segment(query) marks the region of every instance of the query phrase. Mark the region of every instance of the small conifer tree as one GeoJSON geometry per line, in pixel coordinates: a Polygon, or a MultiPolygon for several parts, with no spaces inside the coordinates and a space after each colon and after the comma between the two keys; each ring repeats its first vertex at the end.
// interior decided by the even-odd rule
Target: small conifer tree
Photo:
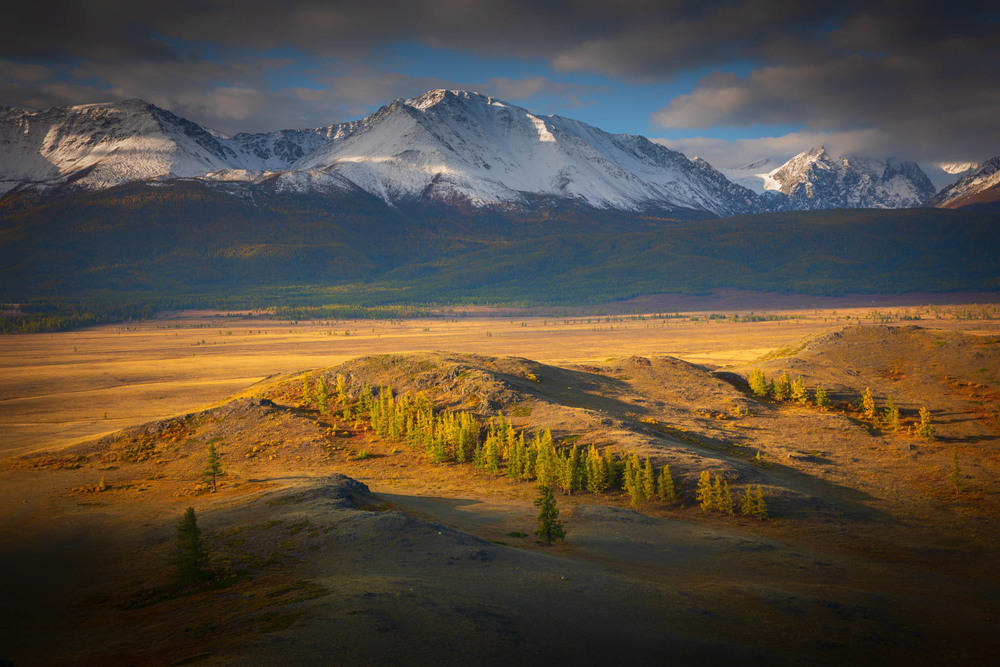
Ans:
{"type": "Polygon", "coordinates": [[[762,487],[758,484],[755,491],[753,501],[753,509],[752,516],[762,521],[768,519],[768,511],[763,494],[762,487]]]}
{"type": "Polygon", "coordinates": [[[953,449],[951,465],[950,481],[956,494],[958,494],[961,490],[961,486],[962,482],[957,447],[953,449]]]}
{"type": "Polygon", "coordinates": [[[347,408],[349,403],[345,380],[343,374],[338,374],[336,380],[337,401],[345,408],[347,408]]]}
{"type": "Polygon", "coordinates": [[[752,486],[748,485],[744,492],[744,494],[740,500],[740,513],[745,516],[749,517],[753,516],[755,505],[754,495],[752,486]]]}
{"type": "Polygon", "coordinates": [[[307,407],[313,403],[311,383],[307,377],[303,377],[302,398],[302,403],[304,407],[307,407]]]}
{"type": "Polygon", "coordinates": [[[318,409],[321,414],[326,414],[328,407],[328,402],[329,398],[328,389],[325,380],[321,377],[320,377],[317,390],[317,401],[318,409]]]}
{"type": "Polygon", "coordinates": [[[759,369],[755,368],[751,373],[748,379],[749,386],[754,395],[761,398],[767,398],[770,394],[770,386],[764,372],[759,369]]]}
{"type": "Polygon", "coordinates": [[[210,443],[208,449],[208,458],[206,467],[203,474],[206,478],[211,480],[212,486],[212,492],[217,492],[217,477],[222,475],[222,471],[219,454],[218,454],[214,443],[210,443]]]}
{"type": "Polygon", "coordinates": [[[676,498],[675,484],[670,471],[669,465],[665,464],[662,468],[658,477],[657,484],[657,493],[661,501],[666,502],[673,502],[676,498]]]}
{"type": "Polygon", "coordinates": [[[656,480],[652,464],[648,455],[645,459],[641,475],[643,491],[643,495],[646,500],[651,500],[655,498],[657,489],[656,484],[656,480]]]}
{"type": "Polygon", "coordinates": [[[789,399],[792,393],[792,388],[790,379],[786,371],[782,373],[774,385],[774,397],[776,400],[783,401],[789,399]]]}
{"type": "Polygon", "coordinates": [[[866,387],[860,398],[860,405],[862,414],[864,418],[873,422],[876,421],[877,414],[876,411],[876,403],[870,387],[866,387]]]}
{"type": "Polygon", "coordinates": [[[884,413],[884,421],[887,427],[890,432],[897,432],[900,427],[900,414],[899,410],[895,405],[894,401],[891,395],[889,395],[884,413]]]}
{"type": "Polygon", "coordinates": [[[702,471],[700,475],[696,493],[696,500],[700,503],[701,507],[704,511],[711,511],[715,506],[715,496],[713,492],[711,477],[709,471],[702,471]]]}
{"type": "MultiPolygon", "coordinates": [[[[729,482],[722,480],[722,484],[719,490],[719,499],[718,510],[724,514],[732,515],[733,511],[733,495],[729,488],[729,482]]],[[[719,477],[715,477],[716,481],[718,481],[719,477]]]]}
{"type": "Polygon", "coordinates": [[[929,439],[933,438],[935,432],[935,428],[932,423],[930,411],[925,407],[921,407],[919,411],[920,421],[917,432],[919,436],[929,439]]]}
{"type": "Polygon", "coordinates": [[[825,410],[831,407],[832,403],[828,396],[827,391],[822,388],[818,388],[815,393],[815,401],[817,406],[822,409],[825,410]]]}
{"type": "Polygon", "coordinates": [[[559,512],[556,506],[556,501],[552,490],[547,486],[538,486],[539,496],[533,504],[539,508],[538,525],[535,535],[549,543],[557,539],[565,539],[565,531],[558,517],[559,512]]]}
{"type": "Polygon", "coordinates": [[[176,545],[173,558],[174,578],[179,584],[193,584],[206,579],[209,575],[208,565],[209,561],[208,555],[203,545],[194,510],[192,507],[188,507],[181,521],[177,524],[176,545]]]}
{"type": "Polygon", "coordinates": [[[791,395],[792,399],[801,404],[806,404],[809,399],[809,394],[806,385],[800,376],[798,376],[791,386],[791,395]]]}

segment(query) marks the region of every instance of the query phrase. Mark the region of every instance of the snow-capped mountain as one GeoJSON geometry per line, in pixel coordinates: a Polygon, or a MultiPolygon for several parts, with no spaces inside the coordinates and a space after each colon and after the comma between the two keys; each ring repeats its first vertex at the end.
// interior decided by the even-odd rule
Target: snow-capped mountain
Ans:
{"type": "Polygon", "coordinates": [[[945,208],[961,208],[970,207],[995,209],[1000,208],[1000,156],[991,159],[973,168],[955,183],[943,189],[931,198],[928,203],[934,206],[945,208]]]}
{"type": "Polygon", "coordinates": [[[723,215],[761,211],[760,201],[753,193],[733,184],[703,161],[697,162],[639,136],[607,133],[581,122],[557,116],[540,116],[518,107],[473,92],[434,90],[411,100],[398,100],[349,128],[343,127],[337,138],[296,163],[293,168],[340,173],[363,189],[392,203],[417,198],[467,202],[477,206],[525,203],[528,194],[577,200],[595,207],[627,210],[687,208],[723,215]]]}
{"type": "Polygon", "coordinates": [[[832,156],[821,146],[801,153],[767,174],[764,179],[764,188],[768,191],[766,199],[771,210],[804,210],[842,208],[904,208],[920,206],[935,193],[934,186],[920,168],[913,162],[889,160],[879,160],[846,155],[832,156]]]}
{"type": "Polygon", "coordinates": [[[0,194],[19,187],[45,188],[69,184],[86,189],[100,189],[131,181],[168,177],[200,176],[205,173],[234,166],[237,155],[231,148],[200,126],[141,100],[128,100],[113,104],[96,104],[57,108],[36,112],[6,107],[0,108],[0,194]]]}
{"type": "Polygon", "coordinates": [[[708,165],[634,135],[613,135],[577,121],[555,116],[542,116],[476,93],[436,90],[410,100],[398,100],[362,120],[320,128],[222,137],[176,115],[139,100],[59,108],[38,112],[0,108],[0,194],[13,190],[64,187],[100,189],[127,182],[186,177],[221,183],[270,181],[288,189],[312,192],[357,187],[395,205],[407,200],[434,200],[484,206],[519,206],[538,196],[558,198],[613,210],[688,209],[720,215],[763,211],[758,196],[732,183],[708,165]]]}

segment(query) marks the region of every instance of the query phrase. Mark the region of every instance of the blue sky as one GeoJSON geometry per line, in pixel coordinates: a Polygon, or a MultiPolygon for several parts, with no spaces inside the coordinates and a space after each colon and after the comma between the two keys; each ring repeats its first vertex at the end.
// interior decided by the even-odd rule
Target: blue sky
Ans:
{"type": "Polygon", "coordinates": [[[204,125],[228,133],[317,126],[358,118],[395,99],[442,87],[472,89],[542,113],[570,116],[609,131],[644,135],[723,167],[762,157],[787,157],[823,142],[830,150],[931,161],[980,161],[1000,153],[1000,131],[994,117],[1000,102],[1000,22],[991,4],[877,0],[854,2],[642,0],[556,0],[543,5],[525,0],[429,0],[350,2],[311,0],[178,0],[168,5],[146,5],[120,0],[56,0],[25,6],[25,20],[0,24],[0,104],[38,108],[140,97],[204,125]]]}

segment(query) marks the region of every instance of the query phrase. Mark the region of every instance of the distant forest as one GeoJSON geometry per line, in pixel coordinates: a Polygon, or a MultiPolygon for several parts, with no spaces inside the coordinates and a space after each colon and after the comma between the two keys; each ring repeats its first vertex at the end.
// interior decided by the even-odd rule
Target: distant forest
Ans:
{"type": "Polygon", "coordinates": [[[365,194],[328,198],[276,193],[264,199],[242,197],[192,181],[156,187],[139,183],[27,206],[9,198],[0,202],[0,302],[20,305],[20,314],[0,317],[2,331],[39,331],[147,317],[158,310],[184,308],[275,309],[289,317],[358,318],[415,316],[437,306],[469,305],[550,306],[595,304],[660,293],[705,294],[719,287],[807,294],[1000,291],[1000,214],[933,209],[808,211],[699,220],[659,211],[641,215],[540,201],[529,211],[464,211],[450,206],[395,208],[365,194]]]}

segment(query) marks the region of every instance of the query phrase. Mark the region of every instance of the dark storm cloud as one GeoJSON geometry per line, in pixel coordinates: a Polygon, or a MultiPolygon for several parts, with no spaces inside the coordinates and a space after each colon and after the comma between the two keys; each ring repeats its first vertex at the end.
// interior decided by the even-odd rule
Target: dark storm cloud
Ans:
{"type": "MultiPolygon", "coordinates": [[[[365,72],[364,62],[378,57],[380,47],[408,40],[488,56],[546,60],[556,72],[598,73],[633,81],[668,81],[681,72],[717,67],[718,73],[705,77],[690,94],[666,101],[651,118],[665,129],[776,123],[832,132],[884,128],[928,155],[950,144],[963,151],[975,143],[1000,153],[1000,140],[994,123],[1000,66],[1000,13],[987,2],[849,2],[800,0],[708,2],[693,0],[565,0],[540,4],[532,0],[411,0],[404,2],[331,2],[319,0],[211,0],[147,3],[117,0],[61,1],[26,4],[22,19],[0,23],[1,92],[8,103],[97,101],[113,94],[149,97],[182,106],[200,97],[206,119],[240,116],[262,126],[301,104],[344,110],[391,99],[395,94],[374,100],[392,81],[406,91],[423,82],[421,78],[365,72]],[[343,93],[302,89],[272,92],[263,78],[268,70],[251,64],[252,56],[289,48],[327,63],[326,81],[335,78],[343,93]],[[51,79],[37,79],[39,73],[16,68],[50,67],[51,79]],[[213,54],[202,59],[191,49],[202,47],[213,54]]],[[[526,91],[537,85],[555,92],[558,81],[453,82],[526,91]]]]}

